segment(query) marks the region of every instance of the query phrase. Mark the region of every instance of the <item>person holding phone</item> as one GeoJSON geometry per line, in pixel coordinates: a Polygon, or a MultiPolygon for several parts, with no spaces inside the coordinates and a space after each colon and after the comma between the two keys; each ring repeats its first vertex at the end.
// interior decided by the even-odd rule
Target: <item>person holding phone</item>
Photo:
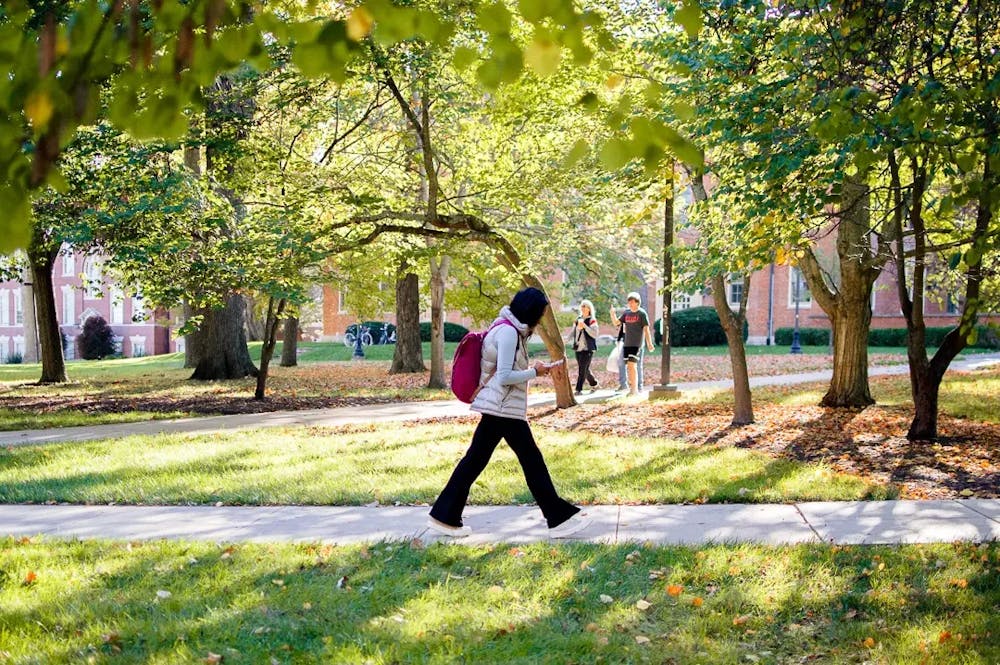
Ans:
{"type": "Polygon", "coordinates": [[[616,314],[614,306],[610,309],[612,323],[617,326],[622,325],[624,340],[622,355],[625,360],[630,395],[637,395],[639,391],[638,366],[642,359],[640,350],[644,342],[646,349],[650,352],[654,350],[653,342],[649,327],[648,315],[640,306],[641,301],[639,293],[632,291],[627,296],[628,308],[624,311],[620,319],[616,314]]]}
{"type": "Polygon", "coordinates": [[[529,287],[518,292],[508,306],[503,307],[482,343],[480,390],[473,400],[470,408],[482,415],[466,454],[459,462],[431,509],[427,525],[433,532],[454,537],[467,536],[472,529],[462,523],[462,515],[472,485],[485,468],[501,439],[505,440],[517,456],[529,488],[544,516],[552,538],[568,537],[586,527],[590,521],[587,514],[558,495],[527,421],[527,387],[530,380],[549,374],[550,368],[562,361],[549,364],[538,361],[530,368],[526,344],[550,303],[542,291],[529,287]]]}
{"type": "Polygon", "coordinates": [[[598,324],[593,315],[593,303],[585,298],[580,304],[579,309],[580,315],[574,323],[573,337],[574,341],[573,347],[578,367],[578,374],[575,391],[575,395],[582,395],[584,380],[591,386],[591,392],[596,391],[599,383],[590,369],[594,353],[597,347],[596,342],[598,334],[598,324]]]}

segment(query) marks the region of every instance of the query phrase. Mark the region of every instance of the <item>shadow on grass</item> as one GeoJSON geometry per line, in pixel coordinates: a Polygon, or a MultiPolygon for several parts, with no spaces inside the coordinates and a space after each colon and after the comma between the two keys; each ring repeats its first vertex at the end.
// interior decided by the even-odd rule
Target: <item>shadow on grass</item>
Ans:
{"type": "Polygon", "coordinates": [[[319,545],[225,547],[207,544],[12,544],[0,549],[0,568],[39,570],[39,582],[29,587],[14,583],[0,585],[0,625],[13,655],[64,663],[93,656],[120,662],[193,662],[215,652],[231,662],[306,662],[633,663],[946,662],[993,663],[1000,657],[1000,645],[990,637],[1000,631],[1000,583],[989,567],[998,563],[998,547],[947,546],[894,548],[803,546],[782,548],[715,546],[698,549],[583,545],[470,548],[458,546],[379,543],[369,547],[329,548],[319,545]]]}

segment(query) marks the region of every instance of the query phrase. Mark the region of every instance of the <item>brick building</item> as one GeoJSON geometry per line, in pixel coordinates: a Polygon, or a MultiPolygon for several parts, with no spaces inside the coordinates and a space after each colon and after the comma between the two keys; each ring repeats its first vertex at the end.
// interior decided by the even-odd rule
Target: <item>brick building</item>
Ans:
{"type": "MultiPolygon", "coordinates": [[[[152,312],[140,295],[126,290],[106,276],[102,268],[103,260],[100,255],[89,255],[66,249],[57,257],[53,271],[53,279],[56,314],[60,329],[68,343],[63,347],[66,359],[74,359],[77,355],[75,340],[87,319],[96,315],[103,317],[114,331],[117,348],[125,358],[163,354],[177,349],[171,340],[166,311],[152,312]]],[[[37,333],[26,327],[35,323],[33,312],[24,310],[32,298],[31,285],[14,281],[0,282],[0,363],[5,363],[15,355],[27,361],[37,361],[37,333]]]]}

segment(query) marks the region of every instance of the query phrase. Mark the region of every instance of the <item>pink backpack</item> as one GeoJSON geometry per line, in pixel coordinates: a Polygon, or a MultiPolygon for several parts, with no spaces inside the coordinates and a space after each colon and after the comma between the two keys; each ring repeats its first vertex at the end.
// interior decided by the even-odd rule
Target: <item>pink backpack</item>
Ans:
{"type": "Polygon", "coordinates": [[[494,323],[488,330],[469,332],[462,338],[455,352],[452,365],[451,388],[456,398],[465,403],[472,403],[480,389],[482,350],[483,343],[486,336],[491,330],[499,325],[507,325],[514,327],[510,322],[503,320],[494,323]]]}

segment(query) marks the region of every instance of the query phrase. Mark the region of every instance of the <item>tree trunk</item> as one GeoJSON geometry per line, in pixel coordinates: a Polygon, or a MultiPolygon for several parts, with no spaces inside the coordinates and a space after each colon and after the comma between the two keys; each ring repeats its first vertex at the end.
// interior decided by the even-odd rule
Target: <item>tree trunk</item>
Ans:
{"type": "Polygon", "coordinates": [[[431,275],[431,369],[428,388],[444,389],[448,386],[445,375],[444,344],[444,322],[445,286],[451,260],[450,256],[443,256],[439,258],[430,257],[431,275]]]}
{"type": "MultiPolygon", "coordinates": [[[[743,328],[746,318],[746,304],[749,296],[750,274],[744,275],[744,285],[738,313],[734,313],[729,307],[726,295],[725,274],[719,273],[712,277],[712,299],[726,338],[732,367],[734,386],[734,398],[732,426],[743,426],[754,422],[752,400],[743,334],[743,328]]],[[[693,196],[696,201],[706,201],[708,197],[703,174],[690,172],[693,196]]]]}
{"type": "MultiPolygon", "coordinates": [[[[565,348],[561,331],[551,307],[547,307],[543,316],[536,330],[541,337],[551,360],[556,361],[566,358],[565,348]]],[[[557,408],[568,408],[577,404],[573,392],[566,361],[560,365],[554,366],[550,375],[556,394],[557,408]]],[[[533,287],[546,292],[540,280],[533,275],[522,275],[522,281],[525,286],[533,287]]]]}
{"type": "MultiPolygon", "coordinates": [[[[197,367],[203,354],[204,340],[204,334],[200,328],[189,331],[185,336],[185,356],[184,369],[193,369],[197,367]]],[[[186,300],[183,305],[183,313],[185,324],[196,315],[196,311],[186,300]]]]}
{"type": "Polygon", "coordinates": [[[744,275],[743,297],[739,313],[734,313],[730,308],[727,301],[724,275],[718,273],[712,279],[713,302],[727,340],[734,384],[733,392],[734,398],[732,426],[743,426],[754,422],[751,393],[743,332],[745,317],[745,305],[749,290],[750,275],[744,275]]]}
{"type": "Polygon", "coordinates": [[[280,366],[285,367],[292,367],[297,366],[297,347],[299,332],[299,319],[293,315],[285,318],[282,339],[283,342],[280,366]]]}
{"type": "Polygon", "coordinates": [[[246,295],[245,300],[246,304],[245,313],[245,322],[247,337],[248,341],[262,341],[266,339],[267,331],[266,312],[261,311],[258,316],[255,298],[246,295]]]}
{"type": "Polygon", "coordinates": [[[827,275],[812,249],[806,251],[799,265],[814,299],[832,321],[833,373],[828,391],[821,400],[821,405],[832,407],[865,407],[873,404],[868,381],[868,339],[871,317],[871,291],[889,254],[887,248],[880,247],[877,253],[873,250],[871,236],[870,193],[866,173],[855,177],[847,177],[842,185],[837,228],[837,251],[840,276],[839,285],[827,275]]]}
{"type": "MultiPolygon", "coordinates": [[[[868,377],[868,339],[871,317],[871,284],[867,284],[867,289],[859,292],[851,289],[842,290],[842,296],[857,295],[851,298],[842,298],[838,306],[828,313],[831,317],[833,348],[833,373],[828,390],[821,401],[821,406],[836,407],[864,407],[875,403],[870,393],[868,377]]],[[[861,289],[864,285],[858,284],[856,288],[861,289]]]]}
{"type": "Polygon", "coordinates": [[[245,301],[240,294],[230,294],[224,307],[203,310],[203,318],[200,332],[203,340],[202,355],[190,379],[199,380],[214,380],[237,379],[249,376],[256,376],[258,371],[250,358],[244,328],[244,317],[245,301]]]}
{"type": "Polygon", "coordinates": [[[417,275],[409,270],[409,266],[404,264],[400,269],[396,287],[396,332],[397,338],[390,373],[414,373],[427,371],[423,361],[419,325],[419,283],[417,275]]]}
{"type": "Polygon", "coordinates": [[[260,369],[256,376],[255,400],[263,400],[265,396],[265,391],[270,362],[276,343],[277,328],[286,303],[283,298],[278,301],[276,309],[274,298],[270,296],[268,304],[265,321],[266,332],[261,351],[260,369]]]}
{"type": "Polygon", "coordinates": [[[35,294],[37,323],[42,365],[42,373],[38,383],[42,384],[61,383],[68,381],[63,351],[61,333],[56,311],[52,273],[54,258],[51,253],[29,252],[32,281],[35,294]]]}

